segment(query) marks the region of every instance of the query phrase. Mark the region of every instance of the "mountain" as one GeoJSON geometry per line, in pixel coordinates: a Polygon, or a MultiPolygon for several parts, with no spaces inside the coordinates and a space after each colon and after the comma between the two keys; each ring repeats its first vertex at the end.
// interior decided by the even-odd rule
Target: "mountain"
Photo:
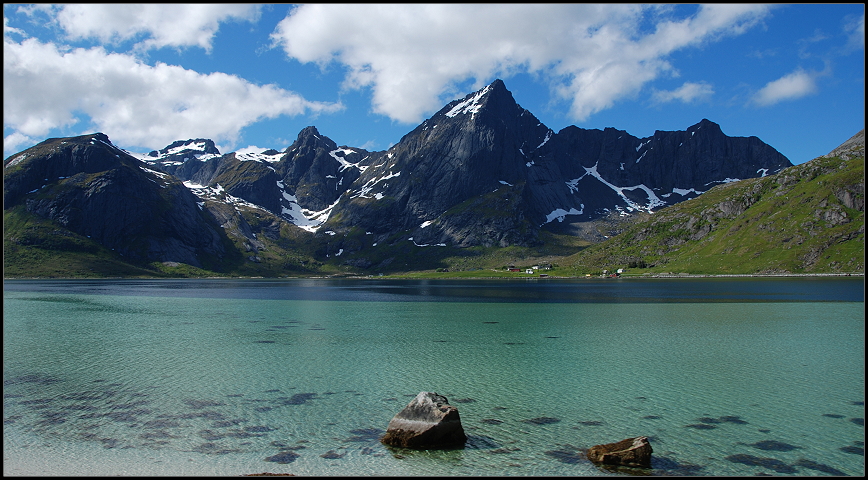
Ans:
{"type": "Polygon", "coordinates": [[[829,154],[783,170],[777,174],[716,186],[697,198],[665,208],[628,228],[620,234],[563,260],[575,272],[589,273],[620,268],[638,268],[659,272],[714,274],[741,273],[864,273],[865,218],[864,129],[829,154]]]}
{"type": "MultiPolygon", "coordinates": [[[[502,81],[498,80],[460,100],[451,102],[406,135],[387,152],[374,152],[338,145],[311,127],[304,129],[286,152],[254,158],[212,158],[204,149],[179,164],[177,156],[145,160],[162,170],[203,186],[221,185],[229,194],[261,206],[308,230],[351,235],[354,230],[370,232],[369,243],[412,239],[418,244],[468,246],[534,245],[541,227],[563,232],[561,225],[599,218],[611,212],[648,212],[694,197],[717,184],[774,173],[792,164],[781,154],[755,137],[727,137],[716,124],[705,119],[681,132],[662,132],[641,139],[616,129],[591,130],[570,126],[555,134],[532,114],[518,105],[502,81]],[[256,161],[258,168],[243,162],[256,161]]],[[[177,142],[161,151],[171,152],[200,141],[177,142]]],[[[358,249],[358,245],[335,245],[339,248],[358,249]]]]}
{"type": "Polygon", "coordinates": [[[115,147],[104,134],[47,140],[4,161],[4,225],[17,225],[14,239],[4,234],[4,248],[20,248],[24,225],[41,219],[76,237],[80,247],[90,241],[89,249],[108,248],[135,264],[179,263],[216,272],[265,271],[275,275],[286,269],[303,272],[339,262],[347,268],[384,267],[398,257],[383,252],[432,246],[465,249],[475,247],[544,247],[554,235],[573,235],[590,220],[653,212],[701,194],[714,186],[742,179],[769,176],[791,165],[788,159],[755,137],[727,137],[717,124],[705,119],[681,132],[656,131],[652,137],[638,138],[615,128],[588,130],[572,126],[555,133],[517,104],[500,80],[443,107],[386,151],[373,152],[337,144],[311,127],[304,128],[286,150],[221,154],[210,139],[180,140],[145,155],[135,155],[115,147]]]}

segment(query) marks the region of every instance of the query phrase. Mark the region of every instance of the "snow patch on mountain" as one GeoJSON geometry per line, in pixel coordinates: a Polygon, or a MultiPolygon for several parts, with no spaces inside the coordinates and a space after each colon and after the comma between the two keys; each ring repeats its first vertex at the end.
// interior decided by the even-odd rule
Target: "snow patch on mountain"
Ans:
{"type": "MultiPolygon", "coordinates": [[[[257,161],[269,163],[276,163],[282,158],[284,154],[272,149],[268,149],[256,147],[246,147],[248,148],[241,149],[235,152],[235,157],[240,161],[257,161]]],[[[212,155],[209,158],[215,157],[219,155],[212,155]]],[[[196,157],[202,160],[199,156],[196,157]]]]}
{"type": "Polygon", "coordinates": [[[328,153],[333,158],[340,164],[339,171],[343,171],[348,168],[353,167],[358,169],[363,172],[368,168],[365,166],[360,166],[356,164],[350,162],[346,160],[345,156],[350,154],[357,153],[355,150],[348,148],[339,148],[328,153]],[[343,155],[338,155],[338,153],[343,153],[343,155]]]}
{"type": "Polygon", "coordinates": [[[667,204],[658,198],[654,191],[643,184],[627,187],[619,187],[603,179],[597,170],[598,162],[592,167],[583,167],[586,172],[583,176],[571,181],[567,183],[572,192],[573,188],[577,188],[578,181],[586,175],[590,175],[616,192],[627,205],[627,211],[646,211],[651,213],[654,208],[664,206],[667,204]],[[641,205],[627,197],[623,191],[631,191],[637,189],[644,190],[648,197],[648,205],[641,205]]]}
{"type": "Polygon", "coordinates": [[[490,90],[490,85],[477,92],[471,97],[458,104],[445,114],[448,117],[454,117],[460,114],[465,114],[470,113],[472,119],[478,111],[483,107],[479,102],[484,95],[490,90]]]}
{"type": "Polygon", "coordinates": [[[312,211],[304,208],[299,205],[296,197],[284,191],[283,196],[288,205],[282,207],[281,215],[288,220],[297,226],[307,231],[314,233],[327,220],[338,201],[337,200],[332,204],[320,211],[312,211]]]}
{"type": "Polygon", "coordinates": [[[545,224],[549,223],[556,219],[560,222],[564,220],[566,215],[579,215],[583,214],[584,206],[582,204],[582,209],[578,210],[575,208],[571,208],[567,210],[560,208],[554,210],[546,216],[546,220],[545,224]]]}
{"type": "MultiPolygon", "coordinates": [[[[382,177],[372,179],[368,181],[359,189],[355,195],[351,195],[350,198],[371,198],[370,194],[375,185],[385,180],[396,177],[400,176],[402,172],[397,172],[386,175],[382,177]]],[[[380,199],[384,197],[380,192],[375,195],[375,199],[380,199]]],[[[388,185],[384,185],[383,188],[384,188],[388,185]]]]}

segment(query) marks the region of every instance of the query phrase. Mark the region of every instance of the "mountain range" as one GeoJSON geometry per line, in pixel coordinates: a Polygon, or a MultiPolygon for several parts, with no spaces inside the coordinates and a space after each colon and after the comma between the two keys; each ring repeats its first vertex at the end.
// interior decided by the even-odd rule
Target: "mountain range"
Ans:
{"type": "MultiPolygon", "coordinates": [[[[339,146],[311,126],[302,130],[286,150],[221,154],[210,139],[181,140],[142,156],[115,147],[104,133],[47,140],[4,160],[4,255],[31,255],[40,248],[43,263],[58,256],[44,252],[77,252],[130,265],[129,275],[184,265],[207,272],[275,275],[322,272],[326,265],[360,273],[388,269],[391,263],[415,252],[440,248],[451,252],[479,248],[545,248],[556,237],[568,245],[588,225],[608,219],[636,218],[700,196],[719,185],[772,176],[793,165],[788,159],[756,137],[728,137],[716,123],[704,119],[682,131],[658,131],[643,139],[618,129],[584,129],[573,126],[554,132],[517,104],[502,81],[497,81],[443,107],[386,151],[371,152],[357,147],[339,146]]],[[[96,271],[86,260],[80,267],[96,271]]]]}

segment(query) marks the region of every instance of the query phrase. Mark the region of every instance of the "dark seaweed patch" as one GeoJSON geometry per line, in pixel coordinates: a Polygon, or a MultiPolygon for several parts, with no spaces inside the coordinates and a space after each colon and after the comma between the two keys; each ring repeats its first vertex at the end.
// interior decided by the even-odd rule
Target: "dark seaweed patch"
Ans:
{"type": "Polygon", "coordinates": [[[213,428],[224,428],[234,426],[247,420],[240,419],[233,419],[231,420],[227,420],[217,421],[211,424],[213,428]]]}
{"type": "Polygon", "coordinates": [[[292,451],[282,451],[275,455],[265,458],[265,461],[271,462],[275,462],[281,464],[287,464],[292,462],[296,460],[300,455],[292,451]]]}
{"type": "Polygon", "coordinates": [[[740,463],[752,466],[759,466],[764,468],[771,469],[778,473],[795,473],[798,471],[793,467],[777,459],[765,457],[758,457],[747,454],[737,454],[725,457],[726,460],[735,463],[740,463]]]}
{"type": "Polygon", "coordinates": [[[102,443],[104,448],[109,449],[115,448],[121,444],[121,442],[119,439],[109,438],[102,438],[98,440],[102,443]]]}
{"type": "Polygon", "coordinates": [[[158,420],[153,420],[145,422],[144,425],[145,428],[170,428],[179,427],[180,423],[174,420],[166,419],[156,419],[158,420]]]}
{"type": "Polygon", "coordinates": [[[302,405],[311,399],[316,398],[317,394],[315,393],[300,393],[298,394],[294,394],[291,398],[282,397],[278,399],[283,405],[302,405]]]}
{"type": "Polygon", "coordinates": [[[343,458],[346,454],[346,452],[342,453],[338,453],[334,450],[329,450],[329,451],[325,453],[320,455],[321,458],[332,459],[339,459],[343,458]]]}
{"type": "Polygon", "coordinates": [[[362,428],[358,429],[354,429],[349,432],[353,435],[344,441],[353,442],[368,442],[377,441],[385,433],[383,430],[376,428],[362,428]]]}
{"type": "Polygon", "coordinates": [[[4,387],[17,384],[28,383],[34,383],[40,385],[49,385],[54,383],[61,382],[58,378],[46,375],[38,374],[29,374],[27,375],[18,376],[8,379],[4,379],[4,387]]]}
{"type": "Polygon", "coordinates": [[[227,437],[236,438],[262,437],[264,435],[256,434],[241,430],[229,432],[225,433],[227,437]]]}
{"type": "Polygon", "coordinates": [[[855,424],[860,426],[864,426],[864,418],[851,418],[849,421],[855,424]]]}
{"type": "Polygon", "coordinates": [[[228,394],[225,396],[232,398],[243,397],[243,394],[228,394]]]}
{"type": "Polygon", "coordinates": [[[225,415],[221,413],[214,411],[203,411],[197,412],[183,414],[178,416],[177,418],[183,419],[204,418],[208,420],[225,420],[225,415]]]}
{"type": "Polygon", "coordinates": [[[265,412],[269,411],[273,409],[273,407],[269,407],[265,406],[267,407],[258,407],[254,409],[255,411],[260,412],[265,412]]]}
{"type": "Polygon", "coordinates": [[[112,412],[102,415],[105,417],[117,422],[138,422],[138,417],[135,415],[142,414],[148,414],[153,412],[147,409],[141,409],[129,412],[112,412]]]}
{"type": "Polygon", "coordinates": [[[234,449],[230,449],[222,448],[218,445],[210,442],[208,442],[193,448],[192,451],[205,454],[220,455],[231,453],[240,452],[240,450],[234,449]]]}
{"type": "Polygon", "coordinates": [[[705,467],[699,465],[688,463],[680,463],[670,458],[657,455],[653,455],[651,458],[651,468],[655,470],[661,470],[664,475],[671,476],[698,476],[705,467]]]}
{"type": "Polygon", "coordinates": [[[812,469],[825,473],[836,476],[846,476],[846,474],[830,466],[802,458],[793,464],[794,466],[812,469]]]}
{"type": "Polygon", "coordinates": [[[748,445],[759,449],[769,451],[769,450],[778,451],[789,451],[801,448],[801,447],[796,446],[774,440],[767,440],[758,442],[748,445]]]}
{"type": "Polygon", "coordinates": [[[523,345],[526,343],[522,342],[506,342],[503,344],[508,345],[523,345]]]}
{"type": "Polygon", "coordinates": [[[503,421],[502,420],[494,419],[482,419],[481,422],[486,424],[497,425],[503,423],[503,421]]]}
{"type": "Polygon", "coordinates": [[[553,339],[557,339],[562,337],[559,336],[547,336],[544,338],[553,339]]]}
{"type": "Polygon", "coordinates": [[[225,438],[225,435],[215,431],[211,430],[202,430],[198,432],[199,436],[204,439],[209,441],[218,440],[225,438]]]}
{"type": "Polygon", "coordinates": [[[743,420],[738,416],[722,416],[718,418],[722,422],[724,422],[736,424],[748,424],[748,422],[743,420]]]}
{"type": "Polygon", "coordinates": [[[248,432],[260,433],[273,431],[277,429],[268,426],[258,425],[256,426],[250,426],[244,427],[244,430],[248,432]]]}
{"type": "Polygon", "coordinates": [[[864,456],[864,449],[863,447],[853,446],[847,446],[839,448],[839,450],[844,452],[847,453],[859,455],[864,456]]]}
{"type": "Polygon", "coordinates": [[[182,401],[190,408],[195,409],[201,409],[206,407],[221,406],[227,405],[225,403],[217,401],[211,400],[204,400],[186,399],[182,401]]]}
{"type": "Polygon", "coordinates": [[[700,422],[708,424],[718,424],[722,422],[718,419],[709,417],[702,417],[696,420],[700,422]]]}
{"type": "Polygon", "coordinates": [[[568,464],[577,464],[583,460],[583,456],[579,452],[566,450],[551,450],[543,452],[548,456],[553,458],[560,462],[568,464]]]}
{"type": "Polygon", "coordinates": [[[452,400],[456,403],[473,403],[477,400],[470,398],[464,398],[460,399],[452,400]]]}
{"type": "Polygon", "coordinates": [[[522,422],[539,425],[552,424],[560,422],[561,420],[557,418],[549,417],[539,417],[531,419],[525,420],[522,422]]]}
{"type": "Polygon", "coordinates": [[[19,405],[43,405],[51,403],[55,400],[51,398],[41,398],[39,399],[26,400],[18,402],[19,405]]]}
{"type": "Polygon", "coordinates": [[[578,423],[582,425],[589,426],[601,426],[605,424],[603,421],[593,420],[589,420],[591,421],[579,421],[578,423]]]}
{"type": "Polygon", "coordinates": [[[662,417],[658,415],[648,415],[641,418],[645,419],[661,419],[662,417]]]}
{"type": "Polygon", "coordinates": [[[500,447],[502,448],[497,448],[489,451],[488,453],[493,454],[505,454],[512,453],[516,451],[520,451],[521,449],[517,447],[508,448],[506,447],[500,447]]]}
{"type": "Polygon", "coordinates": [[[716,426],[714,425],[701,423],[699,424],[693,424],[685,425],[685,428],[693,428],[703,430],[707,430],[716,428],[716,426]]]}
{"type": "Polygon", "coordinates": [[[851,404],[852,405],[860,406],[864,406],[864,401],[852,401],[851,404]]]}
{"type": "Polygon", "coordinates": [[[844,418],[844,415],[834,414],[823,414],[822,416],[826,417],[833,418],[837,419],[844,418]]]}
{"type": "Polygon", "coordinates": [[[272,344],[276,342],[272,340],[271,340],[257,340],[252,343],[268,344],[272,344]]]}
{"type": "Polygon", "coordinates": [[[481,323],[486,324],[497,324],[500,322],[496,321],[484,321],[481,323]]]}
{"type": "Polygon", "coordinates": [[[176,436],[171,435],[168,431],[161,429],[160,430],[150,431],[139,435],[140,438],[148,440],[160,439],[173,438],[181,438],[176,436]]]}
{"type": "Polygon", "coordinates": [[[146,405],[151,402],[148,400],[141,400],[133,402],[112,404],[112,408],[121,410],[124,409],[131,409],[142,405],[146,405]]]}
{"type": "Polygon", "coordinates": [[[771,430],[767,429],[758,429],[759,432],[766,433],[770,433],[771,430]]]}

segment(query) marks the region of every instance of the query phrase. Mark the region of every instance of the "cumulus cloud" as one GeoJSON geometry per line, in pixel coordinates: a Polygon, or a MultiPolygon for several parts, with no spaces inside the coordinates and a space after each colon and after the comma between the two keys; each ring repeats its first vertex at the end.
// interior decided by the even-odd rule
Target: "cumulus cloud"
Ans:
{"type": "Polygon", "coordinates": [[[671,18],[673,10],[662,6],[565,4],[561,5],[504,4],[492,5],[434,4],[414,5],[342,5],[320,4],[295,7],[278,25],[271,38],[291,58],[325,67],[334,62],[348,70],[343,86],[349,89],[372,88],[373,111],[410,124],[442,105],[444,98],[455,94],[457,85],[471,79],[477,88],[497,75],[506,78],[521,71],[540,75],[548,81],[556,95],[570,101],[572,118],[581,121],[621,100],[636,95],[649,81],[676,71],[666,58],[681,48],[694,47],[746,31],[767,16],[769,7],[761,5],[705,5],[688,18],[671,18]]]}
{"type": "Polygon", "coordinates": [[[752,102],[760,106],[768,106],[773,105],[782,101],[797,99],[817,92],[816,79],[816,75],[805,71],[801,69],[799,69],[783,77],[768,83],[753,96],[752,102]]]}
{"type": "Polygon", "coordinates": [[[28,139],[44,137],[51,129],[76,127],[79,132],[103,131],[122,144],[153,148],[160,147],[180,138],[206,137],[235,144],[243,127],[264,119],[287,115],[311,114],[340,110],[342,105],[307,101],[296,93],[271,85],[256,85],[236,76],[222,73],[203,74],[177,66],[161,63],[151,66],[128,54],[107,53],[102,47],[70,49],[30,38],[18,43],[4,36],[4,129],[13,130],[4,139],[4,152],[11,145],[25,143],[28,139]],[[90,118],[90,125],[78,125],[82,113],[90,118]]]}
{"type": "Polygon", "coordinates": [[[69,40],[96,39],[105,44],[115,43],[135,39],[140,39],[135,48],[140,51],[154,48],[198,46],[210,52],[212,40],[222,21],[256,21],[260,13],[260,6],[245,4],[238,5],[226,4],[65,4],[54,7],[53,19],[63,30],[69,40]]]}
{"type": "Polygon", "coordinates": [[[705,82],[685,82],[682,86],[677,89],[670,91],[665,91],[655,90],[653,94],[653,99],[655,103],[667,103],[678,100],[685,103],[689,103],[709,98],[714,94],[713,86],[705,82]]]}

